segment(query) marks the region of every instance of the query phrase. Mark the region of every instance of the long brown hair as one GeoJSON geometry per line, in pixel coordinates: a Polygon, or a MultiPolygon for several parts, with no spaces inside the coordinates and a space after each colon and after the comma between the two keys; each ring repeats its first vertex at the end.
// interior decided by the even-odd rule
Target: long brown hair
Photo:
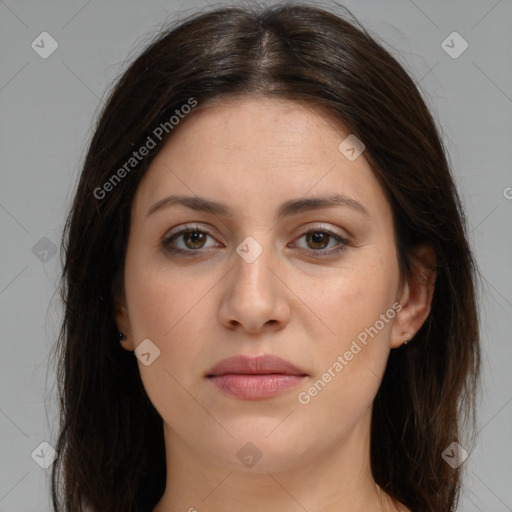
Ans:
{"type": "Polygon", "coordinates": [[[464,216],[437,127],[413,80],[396,60],[348,13],[342,16],[295,2],[263,8],[239,6],[213,9],[191,16],[157,35],[117,81],[97,122],[65,227],[62,248],[63,268],[61,294],[65,310],[55,354],[60,410],[59,433],[56,448],[59,456],[52,469],[52,496],[54,511],[151,511],[165,490],[166,468],[162,421],[143,388],[135,357],[119,346],[112,299],[121,287],[133,196],[151,161],[174,131],[169,128],[148,155],[127,170],[126,163],[154,131],[193,98],[199,105],[231,95],[256,94],[307,102],[320,108],[364,142],[366,156],[389,197],[393,209],[398,252],[403,272],[407,272],[411,251],[417,244],[428,243],[437,256],[437,275],[431,314],[408,346],[392,350],[383,380],[373,405],[371,437],[371,469],[377,485],[415,512],[447,512],[455,510],[460,488],[461,468],[454,469],[442,459],[442,452],[454,441],[462,442],[463,425],[474,426],[474,406],[480,363],[474,263],[467,240],[464,216]]]}

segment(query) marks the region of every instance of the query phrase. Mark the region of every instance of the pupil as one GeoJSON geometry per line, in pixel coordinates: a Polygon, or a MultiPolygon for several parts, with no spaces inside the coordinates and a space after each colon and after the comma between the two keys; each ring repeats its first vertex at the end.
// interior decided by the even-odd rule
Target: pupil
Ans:
{"type": "Polygon", "coordinates": [[[189,235],[193,244],[198,243],[200,243],[203,236],[203,234],[198,232],[190,232],[189,235]]]}
{"type": "Polygon", "coordinates": [[[325,247],[325,234],[323,233],[312,233],[311,236],[313,245],[314,244],[322,244],[322,246],[321,248],[325,247]],[[324,242],[323,244],[321,243],[324,242]]]}

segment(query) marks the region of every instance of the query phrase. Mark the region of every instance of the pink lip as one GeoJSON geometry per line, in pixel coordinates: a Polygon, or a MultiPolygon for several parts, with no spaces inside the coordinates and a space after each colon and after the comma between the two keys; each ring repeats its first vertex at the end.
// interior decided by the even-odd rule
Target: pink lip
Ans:
{"type": "Polygon", "coordinates": [[[307,374],[289,362],[275,355],[267,355],[251,357],[241,355],[225,359],[216,364],[208,373],[207,377],[223,392],[236,397],[248,400],[255,400],[269,398],[296,386],[306,378],[307,374]]]}

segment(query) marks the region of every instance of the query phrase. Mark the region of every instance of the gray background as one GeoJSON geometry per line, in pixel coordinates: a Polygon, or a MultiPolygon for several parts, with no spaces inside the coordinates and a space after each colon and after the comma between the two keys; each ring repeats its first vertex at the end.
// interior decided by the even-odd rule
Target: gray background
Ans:
{"type": "MultiPolygon", "coordinates": [[[[0,1],[0,144],[1,166],[0,213],[1,238],[0,295],[2,345],[0,407],[0,512],[50,511],[48,485],[49,469],[42,469],[30,455],[42,443],[55,441],[57,408],[51,392],[55,373],[48,365],[48,353],[56,338],[61,313],[56,289],[61,268],[57,251],[65,216],[92,131],[92,125],[109,85],[139,50],[140,46],[177,12],[207,5],[206,1],[186,2],[166,0],[97,1],[85,0],[36,2],[10,0],[0,1]],[[58,49],[45,60],[30,46],[46,30],[58,43],[58,49]]],[[[484,375],[479,411],[479,442],[464,464],[467,473],[464,498],[459,511],[512,512],[512,454],[511,446],[512,392],[510,331],[512,326],[512,187],[511,157],[512,129],[512,0],[458,1],[367,0],[345,2],[359,20],[391,50],[414,76],[440,126],[467,212],[471,240],[483,275],[482,332],[484,375]],[[468,49],[457,58],[450,57],[440,44],[455,30],[469,43],[468,49]]],[[[461,48],[460,41],[447,39],[455,52],[461,48]]],[[[335,5],[326,1],[322,4],[335,11],[335,5]]]]}

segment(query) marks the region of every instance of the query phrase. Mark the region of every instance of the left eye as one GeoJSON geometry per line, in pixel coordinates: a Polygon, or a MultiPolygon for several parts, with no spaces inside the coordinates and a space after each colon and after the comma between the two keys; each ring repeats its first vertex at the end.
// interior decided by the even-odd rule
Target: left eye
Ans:
{"type": "Polygon", "coordinates": [[[301,235],[297,240],[305,238],[307,244],[312,247],[314,252],[318,252],[323,251],[328,246],[330,241],[334,241],[338,243],[325,252],[328,253],[332,253],[344,249],[348,242],[347,240],[330,231],[322,230],[312,230],[301,235]]]}
{"type": "MultiPolygon", "coordinates": [[[[209,233],[201,229],[192,229],[188,228],[175,233],[164,239],[162,244],[166,250],[179,254],[187,254],[192,256],[194,252],[198,252],[205,247],[207,237],[213,238],[209,233]],[[175,242],[179,240],[185,243],[181,247],[175,242]]],[[[348,245],[348,241],[340,236],[330,231],[316,229],[304,233],[295,240],[305,239],[309,247],[301,248],[314,253],[328,255],[342,251],[348,245]],[[329,249],[325,250],[331,241],[337,242],[329,249]]]]}
{"type": "Polygon", "coordinates": [[[207,232],[197,229],[186,229],[178,232],[163,240],[165,246],[172,250],[186,252],[187,249],[198,250],[196,249],[201,249],[204,245],[206,237],[210,236],[207,232]],[[180,247],[176,248],[171,245],[173,241],[179,239],[186,240],[185,244],[187,244],[185,248],[180,247]],[[190,240],[190,245],[188,244],[188,240],[190,240]]]}

